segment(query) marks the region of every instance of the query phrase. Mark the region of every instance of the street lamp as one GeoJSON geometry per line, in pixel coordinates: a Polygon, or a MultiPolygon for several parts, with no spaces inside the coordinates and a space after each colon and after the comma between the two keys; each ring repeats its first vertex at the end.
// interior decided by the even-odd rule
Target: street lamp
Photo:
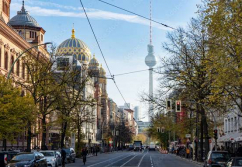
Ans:
{"type": "Polygon", "coordinates": [[[8,79],[9,79],[12,72],[13,68],[15,64],[24,54],[25,53],[32,49],[33,48],[43,45],[53,44],[51,43],[53,42],[47,42],[45,43],[33,46],[27,49],[20,54],[15,60],[11,66],[11,67],[8,73],[7,78],[8,79]]]}

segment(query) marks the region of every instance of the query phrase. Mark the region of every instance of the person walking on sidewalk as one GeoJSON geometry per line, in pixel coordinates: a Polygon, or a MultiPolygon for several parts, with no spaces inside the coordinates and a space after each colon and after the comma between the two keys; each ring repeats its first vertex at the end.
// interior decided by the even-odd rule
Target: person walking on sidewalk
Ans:
{"type": "Polygon", "coordinates": [[[88,148],[84,148],[82,151],[83,162],[85,166],[85,164],[87,159],[87,152],[88,154],[87,149],[88,148]]]}
{"type": "Polygon", "coordinates": [[[95,154],[97,157],[97,154],[99,150],[98,146],[96,144],[95,149],[95,154]]]}
{"type": "Polygon", "coordinates": [[[62,167],[65,167],[65,165],[66,153],[64,149],[61,150],[62,163],[62,167]]]}

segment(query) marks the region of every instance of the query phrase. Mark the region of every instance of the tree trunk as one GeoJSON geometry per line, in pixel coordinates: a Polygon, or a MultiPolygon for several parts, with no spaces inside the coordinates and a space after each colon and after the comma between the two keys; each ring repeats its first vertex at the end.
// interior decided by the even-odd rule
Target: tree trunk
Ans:
{"type": "Polygon", "coordinates": [[[200,135],[201,133],[200,138],[200,160],[202,163],[203,159],[203,126],[204,128],[203,123],[204,123],[203,120],[204,122],[203,116],[202,114],[201,118],[200,129],[200,135]]]}
{"type": "Polygon", "coordinates": [[[3,151],[7,151],[7,140],[5,139],[3,139],[3,151]]]}
{"type": "Polygon", "coordinates": [[[43,115],[42,122],[42,141],[41,148],[42,150],[46,150],[47,149],[46,142],[46,132],[47,134],[46,129],[47,131],[46,122],[46,115],[43,115]]]}
{"type": "Polygon", "coordinates": [[[80,121],[80,117],[78,117],[77,128],[77,152],[79,156],[81,153],[81,135],[80,137],[81,133],[81,128],[80,121]]]}
{"type": "Polygon", "coordinates": [[[61,149],[64,148],[64,141],[66,134],[67,124],[66,120],[65,122],[63,122],[62,130],[61,139],[61,149]]]}
{"type": "Polygon", "coordinates": [[[195,159],[198,160],[198,148],[199,134],[198,121],[199,123],[199,114],[197,110],[196,117],[196,136],[195,145],[196,143],[195,148],[195,159]]]}
{"type": "Polygon", "coordinates": [[[204,122],[204,128],[205,142],[205,159],[209,151],[209,141],[208,126],[206,116],[205,114],[204,116],[203,120],[204,118],[203,124],[204,122]]]}
{"type": "Polygon", "coordinates": [[[31,128],[31,124],[29,120],[28,124],[27,133],[27,152],[31,152],[31,137],[32,139],[31,135],[32,137],[31,128]]]}

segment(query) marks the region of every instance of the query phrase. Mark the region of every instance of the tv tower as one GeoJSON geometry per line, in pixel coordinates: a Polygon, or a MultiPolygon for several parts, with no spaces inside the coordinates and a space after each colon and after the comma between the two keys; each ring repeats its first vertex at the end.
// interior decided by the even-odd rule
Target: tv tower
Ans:
{"type": "MultiPolygon", "coordinates": [[[[145,59],[145,62],[146,64],[149,68],[149,95],[150,99],[153,99],[153,67],[156,65],[157,61],[155,56],[154,55],[154,46],[152,44],[152,0],[150,0],[150,44],[149,42],[147,49],[148,47],[148,54],[145,59]]],[[[154,109],[153,105],[151,101],[149,101],[149,121],[152,119],[150,119],[154,114],[154,109]]]]}

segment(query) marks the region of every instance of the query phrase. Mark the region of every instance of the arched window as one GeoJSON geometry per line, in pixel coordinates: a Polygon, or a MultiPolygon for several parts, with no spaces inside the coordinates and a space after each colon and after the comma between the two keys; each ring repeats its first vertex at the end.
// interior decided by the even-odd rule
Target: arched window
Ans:
{"type": "Polygon", "coordinates": [[[8,69],[8,53],[6,52],[5,54],[4,67],[7,71],[8,69]]]}
{"type": "Polygon", "coordinates": [[[17,63],[17,67],[16,72],[18,77],[20,74],[20,63],[18,59],[17,63]]]}
{"type": "MultiPolygon", "coordinates": [[[[14,56],[11,56],[11,67],[13,65],[14,61],[14,56]]],[[[12,67],[12,73],[14,73],[14,67],[12,67]]]]}
{"type": "Polygon", "coordinates": [[[22,66],[22,78],[25,79],[25,65],[23,61],[22,66]]]}

